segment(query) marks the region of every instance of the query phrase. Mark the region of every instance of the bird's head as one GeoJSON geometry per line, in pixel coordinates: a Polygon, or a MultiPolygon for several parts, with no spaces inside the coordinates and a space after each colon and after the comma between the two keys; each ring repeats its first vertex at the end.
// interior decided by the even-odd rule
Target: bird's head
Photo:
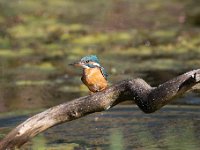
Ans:
{"type": "Polygon", "coordinates": [[[87,69],[85,68],[90,68],[101,67],[98,59],[97,56],[93,55],[89,55],[91,56],[86,56],[82,58],[78,61],[71,64],[70,65],[83,67],[83,68],[87,69]]]}

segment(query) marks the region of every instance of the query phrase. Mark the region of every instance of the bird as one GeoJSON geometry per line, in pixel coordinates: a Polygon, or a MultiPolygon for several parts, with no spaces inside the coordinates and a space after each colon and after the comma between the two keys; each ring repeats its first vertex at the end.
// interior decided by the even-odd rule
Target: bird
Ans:
{"type": "Polygon", "coordinates": [[[86,85],[91,92],[92,93],[94,93],[99,92],[104,90],[108,87],[108,83],[107,79],[108,75],[105,70],[100,64],[99,60],[96,55],[90,55],[82,58],[78,61],[71,64],[69,65],[72,65],[76,67],[82,67],[83,69],[82,77],[81,78],[82,82],[86,85]]]}

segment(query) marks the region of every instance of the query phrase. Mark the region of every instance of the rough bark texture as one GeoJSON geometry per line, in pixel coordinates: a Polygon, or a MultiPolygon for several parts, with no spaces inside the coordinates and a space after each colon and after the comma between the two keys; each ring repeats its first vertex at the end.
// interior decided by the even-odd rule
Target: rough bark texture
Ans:
{"type": "Polygon", "coordinates": [[[193,86],[200,82],[200,68],[186,73],[166,82],[162,84],[157,87],[152,87],[143,80],[139,79],[128,80],[122,81],[112,86],[104,91],[91,95],[72,100],[72,101],[50,108],[45,111],[38,114],[28,119],[22,123],[10,132],[0,143],[0,150],[11,149],[19,148],[20,147],[29,140],[41,132],[46,130],[51,127],[61,123],[73,120],[95,112],[103,111],[118,104],[118,103],[129,100],[135,102],[143,112],[148,113],[152,113],[159,109],[163,106],[170,102],[176,97],[190,89],[193,86]]]}

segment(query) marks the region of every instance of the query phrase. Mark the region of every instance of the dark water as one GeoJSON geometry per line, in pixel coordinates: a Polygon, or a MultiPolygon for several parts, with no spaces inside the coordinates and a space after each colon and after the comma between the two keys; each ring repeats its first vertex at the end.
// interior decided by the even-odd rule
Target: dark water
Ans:
{"type": "MultiPolygon", "coordinates": [[[[125,149],[129,150],[134,149],[140,150],[145,149],[165,149],[198,150],[200,146],[200,110],[198,106],[168,106],[157,112],[152,114],[144,114],[135,106],[126,106],[118,106],[105,112],[93,114],[77,120],[59,125],[50,129],[36,137],[24,146],[24,149],[56,149],[60,150],[81,149],[87,149],[120,150],[125,149]]],[[[18,116],[0,117],[0,129],[1,133],[7,132],[9,130],[17,124],[29,117],[26,115],[16,115],[18,116]]]]}

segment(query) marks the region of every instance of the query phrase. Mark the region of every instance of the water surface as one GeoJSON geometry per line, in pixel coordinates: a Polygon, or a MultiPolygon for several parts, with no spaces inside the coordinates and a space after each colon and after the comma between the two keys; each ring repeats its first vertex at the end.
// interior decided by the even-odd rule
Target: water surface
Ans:
{"type": "MultiPolygon", "coordinates": [[[[190,149],[194,150],[198,150],[200,146],[200,131],[199,133],[200,125],[200,109],[196,106],[167,106],[161,110],[151,114],[144,114],[136,106],[121,105],[104,112],[93,114],[80,119],[59,125],[52,128],[37,136],[24,146],[24,149],[57,149],[61,150],[76,149],[100,149],[105,150],[109,149],[113,150],[120,149],[135,149],[139,150],[144,149],[177,149],[186,150],[190,149]]],[[[5,133],[12,128],[30,116],[28,115],[12,115],[8,117],[0,117],[0,128],[1,134],[5,133]]]]}

